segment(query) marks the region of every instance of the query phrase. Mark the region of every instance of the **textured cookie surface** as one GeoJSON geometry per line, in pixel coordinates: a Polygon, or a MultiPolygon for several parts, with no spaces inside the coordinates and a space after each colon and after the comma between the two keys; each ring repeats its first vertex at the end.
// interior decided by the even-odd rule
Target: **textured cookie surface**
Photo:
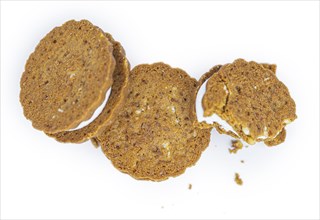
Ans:
{"type": "Polygon", "coordinates": [[[204,115],[208,116],[216,114],[229,123],[241,138],[243,138],[248,144],[253,144],[257,141],[264,141],[268,145],[274,145],[283,142],[285,138],[284,126],[296,119],[295,108],[295,103],[291,97],[287,88],[282,82],[278,80],[274,73],[276,65],[259,64],[255,62],[247,62],[242,59],[238,59],[233,63],[222,66],[218,72],[211,77],[208,81],[202,103],[204,110],[204,115]]]}
{"type": "Polygon", "coordinates": [[[196,120],[195,107],[195,100],[198,87],[198,82],[194,79],[189,77],[183,70],[174,68],[162,63],[157,63],[150,65],[140,65],[136,67],[131,71],[129,79],[128,93],[125,105],[115,121],[111,125],[107,126],[103,132],[96,137],[104,153],[112,162],[115,167],[121,171],[130,175],[135,178],[158,181],[166,179],[171,176],[176,176],[183,173],[186,168],[194,164],[199,158],[202,152],[207,146],[210,140],[210,129],[201,129],[194,126],[196,120]]]}
{"type": "Polygon", "coordinates": [[[70,129],[75,127],[81,122],[90,118],[96,108],[103,102],[106,92],[112,83],[112,74],[114,69],[115,63],[112,53],[113,49],[111,44],[103,32],[88,21],[84,20],[78,22],[71,20],[59,27],[55,28],[42,39],[27,61],[20,83],[20,101],[23,107],[24,115],[31,120],[34,127],[49,133],[54,133],[70,129]]]}
{"type": "Polygon", "coordinates": [[[60,132],[53,134],[47,134],[53,137],[57,140],[63,142],[68,142],[79,143],[85,141],[94,136],[105,126],[111,123],[116,116],[120,108],[123,106],[125,97],[127,93],[127,88],[130,69],[130,65],[125,56],[125,52],[123,48],[120,43],[115,41],[110,34],[105,33],[109,40],[113,45],[113,55],[115,59],[116,63],[115,69],[113,73],[113,82],[110,95],[108,100],[101,113],[88,125],[80,129],[75,130],[71,131],[66,131],[60,132]]]}

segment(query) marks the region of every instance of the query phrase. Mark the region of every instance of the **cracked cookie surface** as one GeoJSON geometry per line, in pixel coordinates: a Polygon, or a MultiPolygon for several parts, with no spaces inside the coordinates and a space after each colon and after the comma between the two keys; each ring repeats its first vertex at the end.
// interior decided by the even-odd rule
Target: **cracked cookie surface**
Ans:
{"type": "Polygon", "coordinates": [[[137,66],[131,71],[129,79],[128,93],[125,105],[114,122],[105,128],[103,132],[95,138],[99,143],[104,153],[112,162],[115,167],[121,171],[130,175],[135,178],[157,181],[165,180],[170,177],[179,175],[183,173],[187,167],[194,165],[199,158],[202,152],[209,145],[211,128],[205,129],[201,129],[193,125],[197,120],[195,112],[195,102],[196,96],[199,86],[198,82],[182,70],[177,68],[173,68],[163,63],[157,63],[150,65],[145,64],[137,66]]]}
{"type": "Polygon", "coordinates": [[[260,64],[252,61],[248,62],[242,59],[238,59],[231,64],[227,64],[221,67],[219,71],[208,80],[205,93],[202,100],[202,104],[204,109],[204,116],[209,116],[215,114],[219,115],[222,119],[227,121],[241,138],[251,145],[258,141],[263,141],[270,146],[278,144],[284,141],[285,137],[285,133],[284,126],[296,119],[295,108],[295,102],[291,97],[287,88],[282,82],[277,79],[274,72],[271,72],[276,70],[276,65],[260,64]]]}

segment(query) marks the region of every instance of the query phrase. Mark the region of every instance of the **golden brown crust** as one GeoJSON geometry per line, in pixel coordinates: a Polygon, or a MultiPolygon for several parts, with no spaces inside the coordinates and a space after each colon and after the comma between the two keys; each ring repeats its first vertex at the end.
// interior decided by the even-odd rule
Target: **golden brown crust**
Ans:
{"type": "Polygon", "coordinates": [[[124,50],[120,43],[115,41],[110,34],[106,33],[106,35],[109,40],[113,45],[113,55],[117,64],[113,73],[113,82],[110,96],[107,102],[102,111],[91,123],[84,127],[76,130],[69,131],[65,131],[53,134],[47,134],[50,136],[61,142],[65,142],[80,143],[89,139],[93,137],[98,134],[100,130],[103,130],[103,127],[113,122],[116,117],[119,110],[124,104],[125,97],[127,93],[128,80],[129,76],[130,68],[130,64],[126,58],[124,50]]]}
{"type": "Polygon", "coordinates": [[[20,99],[26,118],[32,121],[32,125],[37,129],[50,133],[54,133],[74,128],[83,121],[89,119],[98,106],[103,102],[106,92],[112,84],[112,74],[114,69],[115,63],[112,53],[113,50],[112,45],[102,31],[97,27],[85,20],[77,21],[72,20],[65,23],[61,26],[55,28],[42,39],[27,61],[20,83],[20,99]]]}
{"type": "Polygon", "coordinates": [[[213,74],[217,73],[220,69],[223,66],[221,65],[217,65],[213,67],[212,67],[208,72],[202,75],[198,81],[198,85],[199,89],[198,87],[197,91],[198,92],[200,88],[209,78],[213,76],[213,74]]]}
{"type": "Polygon", "coordinates": [[[159,181],[182,174],[186,168],[193,165],[199,158],[203,150],[208,146],[210,139],[210,129],[201,129],[193,125],[196,120],[195,107],[195,95],[199,86],[196,80],[190,77],[183,70],[173,68],[163,63],[156,63],[151,65],[146,64],[137,66],[130,72],[128,94],[125,105],[113,124],[108,125],[105,129],[97,138],[105,155],[111,160],[114,166],[122,172],[127,173],[137,179],[159,181]]]}
{"type": "Polygon", "coordinates": [[[276,65],[263,64],[261,65],[255,62],[247,62],[241,58],[233,62],[235,63],[225,65],[215,74],[208,81],[205,94],[202,101],[205,116],[216,114],[229,123],[240,137],[248,143],[253,144],[257,141],[268,141],[276,137],[286,124],[296,119],[295,108],[295,103],[291,97],[287,88],[284,84],[277,79],[274,73],[276,69],[276,65]]]}

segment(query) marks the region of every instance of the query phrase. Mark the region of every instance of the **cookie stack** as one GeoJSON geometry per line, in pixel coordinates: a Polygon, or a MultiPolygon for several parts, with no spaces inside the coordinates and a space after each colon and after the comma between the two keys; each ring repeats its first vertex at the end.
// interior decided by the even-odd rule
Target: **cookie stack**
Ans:
{"type": "Polygon", "coordinates": [[[182,174],[187,167],[194,165],[209,144],[211,128],[220,126],[216,123],[209,125],[198,122],[195,109],[195,102],[198,90],[208,78],[207,88],[202,101],[205,116],[217,114],[231,125],[235,132],[218,129],[222,133],[232,133],[250,144],[263,140],[268,146],[280,144],[285,140],[285,126],[296,118],[295,105],[286,86],[278,80],[275,74],[276,65],[260,64],[239,59],[231,64],[215,66],[197,81],[182,70],[163,63],[147,64],[138,65],[131,70],[123,48],[110,34],[106,33],[86,20],[77,21],[71,20],[55,28],[42,39],[27,61],[20,83],[20,99],[25,117],[32,122],[33,127],[62,142],[80,143],[89,140],[101,149],[117,169],[137,179],[159,181],[182,174]],[[80,123],[91,118],[95,110],[104,102],[103,110],[92,122],[81,128],[77,128],[80,123]],[[106,92],[111,89],[110,95],[106,101],[106,92]]]}

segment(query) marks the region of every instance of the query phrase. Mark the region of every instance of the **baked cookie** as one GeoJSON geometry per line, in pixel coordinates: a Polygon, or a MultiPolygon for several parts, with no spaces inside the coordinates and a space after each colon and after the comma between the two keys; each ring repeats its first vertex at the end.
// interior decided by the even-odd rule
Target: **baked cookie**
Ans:
{"type": "Polygon", "coordinates": [[[195,110],[195,101],[198,89],[200,84],[181,69],[173,68],[163,63],[156,63],[151,65],[144,64],[137,66],[131,71],[129,79],[128,93],[125,105],[119,113],[116,120],[105,128],[94,140],[94,144],[98,141],[104,153],[112,162],[114,166],[122,172],[126,173],[137,179],[141,179],[159,181],[182,174],[187,167],[194,165],[199,158],[202,152],[209,145],[211,128],[203,129],[197,128],[194,124],[197,120],[195,110]]]}
{"type": "Polygon", "coordinates": [[[115,61],[112,53],[113,49],[112,45],[102,30],[95,26],[86,20],[76,21],[72,20],[65,23],[61,26],[55,28],[42,39],[27,61],[20,83],[20,101],[23,107],[24,114],[26,118],[32,121],[32,125],[37,129],[50,133],[54,133],[71,129],[76,127],[80,123],[90,118],[98,106],[103,102],[106,92],[110,87],[112,83],[112,76],[115,65],[115,61]]]}
{"type": "Polygon", "coordinates": [[[121,107],[123,106],[125,97],[127,93],[127,88],[130,69],[130,64],[126,58],[124,50],[120,43],[115,41],[110,34],[106,33],[108,40],[112,43],[113,47],[113,55],[115,59],[116,63],[115,69],[113,73],[113,82],[110,95],[108,100],[102,111],[91,123],[84,127],[76,130],[59,132],[54,134],[47,134],[50,136],[61,142],[65,142],[80,143],[89,139],[95,136],[105,126],[111,123],[116,116],[121,107]]]}
{"type": "Polygon", "coordinates": [[[263,141],[268,145],[274,145],[283,142],[285,138],[284,126],[296,119],[295,108],[295,102],[291,97],[287,88],[282,82],[278,80],[273,71],[277,70],[275,65],[259,64],[252,61],[247,63],[244,59],[239,59],[230,64],[222,66],[219,71],[208,80],[205,93],[202,100],[202,104],[204,109],[204,116],[209,116],[216,114],[229,123],[239,136],[249,144],[253,144],[259,141],[263,141]]]}

